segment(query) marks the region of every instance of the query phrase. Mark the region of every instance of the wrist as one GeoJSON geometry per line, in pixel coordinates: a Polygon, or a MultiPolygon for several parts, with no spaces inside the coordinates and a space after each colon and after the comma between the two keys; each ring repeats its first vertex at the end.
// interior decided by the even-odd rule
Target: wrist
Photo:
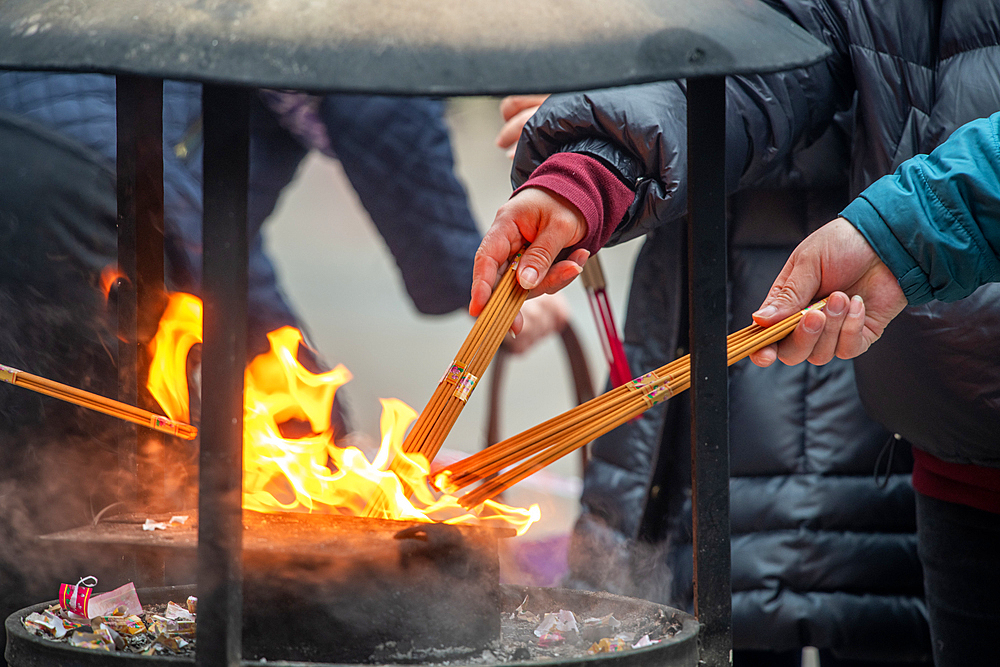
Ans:
{"type": "Polygon", "coordinates": [[[599,161],[591,157],[575,153],[559,153],[547,159],[515,193],[521,192],[526,188],[541,188],[554,197],[560,198],[560,203],[566,202],[582,217],[584,232],[571,249],[585,248],[592,254],[598,251],[608,240],[624,216],[634,196],[631,190],[626,186],[599,161]]]}

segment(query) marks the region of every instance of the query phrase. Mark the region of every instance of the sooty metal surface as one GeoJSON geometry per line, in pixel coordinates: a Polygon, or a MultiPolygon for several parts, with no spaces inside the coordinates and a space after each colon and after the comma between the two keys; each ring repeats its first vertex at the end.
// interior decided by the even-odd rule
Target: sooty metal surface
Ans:
{"type": "Polygon", "coordinates": [[[755,0],[573,0],[543,3],[532,0],[426,0],[404,3],[393,0],[93,0],[8,0],[0,3],[0,67],[122,73],[240,85],[334,91],[449,95],[580,90],[674,78],[776,71],[815,62],[826,55],[828,49],[778,12],[755,0]]]}
{"type": "MultiPolygon", "coordinates": [[[[500,608],[498,538],[513,536],[514,530],[310,514],[264,514],[245,510],[243,549],[243,652],[246,657],[329,662],[361,662],[388,643],[401,652],[439,650],[458,658],[482,650],[500,637],[500,608]]],[[[119,516],[99,524],[46,536],[46,540],[73,543],[101,544],[122,550],[191,553],[197,548],[197,518],[163,530],[143,531],[144,516],[119,516]]],[[[150,518],[169,522],[169,514],[150,518]]]]}
{"type": "Polygon", "coordinates": [[[244,597],[243,654],[250,658],[362,662],[386,644],[401,652],[435,650],[455,658],[480,652],[500,637],[499,564],[496,535],[487,531],[440,524],[415,524],[407,528],[375,529],[346,533],[317,551],[270,549],[244,552],[244,597]]]}
{"type": "MultiPolygon", "coordinates": [[[[382,533],[393,533],[415,526],[431,525],[414,521],[400,521],[325,514],[283,513],[265,513],[243,510],[244,533],[243,544],[245,552],[272,552],[321,553],[348,544],[366,554],[365,538],[382,533]]],[[[192,510],[161,514],[131,514],[110,516],[102,519],[97,525],[85,526],[42,536],[42,540],[73,543],[102,544],[113,546],[165,549],[193,550],[197,548],[198,532],[198,515],[192,510]],[[142,527],[147,518],[159,522],[169,522],[176,514],[188,517],[186,521],[172,525],[166,530],[145,531],[142,527]]],[[[464,533],[492,535],[496,538],[512,537],[516,532],[512,529],[473,526],[459,526],[464,533]]]]}

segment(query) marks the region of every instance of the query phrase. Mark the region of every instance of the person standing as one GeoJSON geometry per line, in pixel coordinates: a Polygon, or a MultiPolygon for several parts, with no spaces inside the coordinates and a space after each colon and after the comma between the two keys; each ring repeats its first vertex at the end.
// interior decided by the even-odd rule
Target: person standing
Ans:
{"type": "MultiPolygon", "coordinates": [[[[849,192],[852,196],[914,154],[935,148],[963,123],[1000,108],[1000,79],[992,74],[1000,32],[1000,7],[989,1],[882,3],[859,0],[789,0],[769,2],[829,46],[833,55],[815,66],[772,75],[727,79],[727,181],[730,192],[745,191],[781,169],[800,146],[813,144],[831,125],[836,113],[854,109],[850,149],[849,192]]],[[[677,82],[550,98],[531,118],[516,155],[514,177],[521,190],[500,210],[481,247],[474,278],[472,312],[479,309],[497,263],[526,240],[535,241],[518,266],[522,286],[553,291],[573,277],[572,260],[601,246],[651,232],[653,241],[674,231],[686,208],[684,90],[677,82]],[[575,249],[568,261],[550,263],[565,248],[575,249]]],[[[955,347],[956,325],[967,322],[990,322],[999,309],[995,286],[985,286],[980,299],[946,306],[927,304],[924,316],[909,311],[899,317],[913,320],[913,327],[893,326],[899,337],[892,350],[904,349],[935,327],[931,345],[920,348],[936,360],[951,359],[951,381],[945,387],[909,382],[886,384],[915,362],[906,356],[861,358],[855,366],[861,398],[868,414],[925,452],[918,439],[929,436],[942,445],[957,429],[921,430],[931,417],[898,406],[925,405],[930,395],[961,406],[971,397],[997,391],[997,374],[978,370],[982,354],[996,360],[1000,352],[988,326],[975,327],[959,348],[955,347]],[[947,349],[976,350],[978,354],[943,355],[947,349]],[[882,385],[864,381],[875,376],[882,385]]],[[[647,510],[654,486],[630,471],[645,469],[627,451],[613,450],[604,455],[611,471],[605,491],[647,510]]],[[[612,515],[609,523],[626,538],[625,549],[637,540],[639,517],[612,515]]],[[[837,298],[825,310],[833,322],[851,319],[851,302],[837,298]]],[[[684,259],[662,255],[658,273],[651,271],[649,280],[662,281],[684,259]]],[[[980,440],[997,425],[992,416],[976,430],[964,419],[957,428],[980,440]]],[[[842,571],[828,561],[814,571],[813,582],[823,585],[826,574],[842,571]]],[[[836,647],[843,658],[858,648],[856,644],[836,647]]]]}
{"type": "MultiPolygon", "coordinates": [[[[786,363],[822,363],[834,355],[845,358],[885,355],[892,343],[890,334],[900,317],[933,299],[976,306],[984,285],[1000,280],[1000,119],[1000,113],[964,125],[930,155],[918,155],[869,187],[834,220],[808,237],[789,258],[754,317],[763,325],[771,324],[818,296],[851,300],[849,317],[832,321],[820,313],[801,323],[786,341],[754,354],[754,362],[766,366],[779,357],[786,363]]],[[[947,667],[995,662],[994,632],[1000,623],[995,601],[1000,594],[1000,580],[995,576],[1000,540],[1000,449],[995,440],[998,406],[995,392],[970,396],[965,376],[952,377],[946,356],[926,358],[910,372],[938,377],[938,386],[916,395],[925,401],[909,410],[931,409],[944,424],[928,434],[913,431],[920,553],[925,566],[925,578],[936,665],[947,667]],[[941,402],[931,407],[926,397],[940,396],[941,402]],[[984,437],[979,430],[992,427],[993,436],[984,437]]],[[[930,327],[930,342],[921,349],[933,349],[941,338],[983,340],[1000,321],[955,322],[947,337],[939,327],[930,327]]],[[[985,377],[993,377],[994,367],[980,368],[985,377]]],[[[913,417],[903,423],[924,422],[922,417],[913,417]]]]}
{"type": "MultiPolygon", "coordinates": [[[[921,596],[921,571],[916,556],[915,513],[907,447],[899,446],[892,468],[873,484],[874,464],[891,434],[867,417],[857,393],[852,362],[839,360],[825,366],[759,368],[745,363],[731,368],[731,474],[734,665],[799,665],[804,645],[820,646],[823,665],[866,664],[836,657],[834,650],[874,659],[907,657],[919,665],[930,652],[925,608],[921,596]],[[836,562],[838,571],[817,582],[817,572],[836,562]]],[[[678,400],[664,404],[594,442],[582,499],[582,512],[574,528],[566,586],[645,597],[686,609],[693,608],[688,401],[678,400]]],[[[796,243],[846,205],[850,114],[845,112],[812,146],[797,150],[776,174],[729,197],[730,319],[734,328],[748,322],[766,287],[796,243]]],[[[645,242],[635,269],[626,328],[626,346],[639,374],[663,365],[687,351],[684,230],[658,230],[645,242]]],[[[500,106],[508,123],[498,140],[502,147],[514,143],[520,127],[542,100],[527,97],[506,99],[500,106]]]]}

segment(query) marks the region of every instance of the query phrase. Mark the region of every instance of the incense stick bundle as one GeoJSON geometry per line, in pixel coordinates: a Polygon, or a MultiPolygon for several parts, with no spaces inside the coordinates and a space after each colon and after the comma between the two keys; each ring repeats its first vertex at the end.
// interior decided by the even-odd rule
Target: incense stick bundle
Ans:
{"type": "MultiPolygon", "coordinates": [[[[685,356],[547,421],[453,464],[435,477],[437,487],[452,493],[481,481],[481,485],[462,496],[460,503],[469,508],[477,506],[537,471],[646,411],[654,405],[690,388],[690,355],[685,356]]],[[[825,299],[767,329],[754,324],[727,337],[727,364],[731,365],[764,347],[780,340],[790,333],[808,310],[823,307],[825,299]]]]}
{"type": "Polygon", "coordinates": [[[402,448],[405,453],[423,453],[430,461],[435,457],[476,385],[492,360],[527,296],[527,292],[517,282],[515,274],[520,257],[520,252],[504,274],[452,363],[442,378],[426,407],[421,413],[404,441],[402,448]]]}
{"type": "Polygon", "coordinates": [[[198,432],[197,428],[189,424],[172,420],[137,407],[12,368],[0,364],[0,381],[24,388],[121,419],[189,440],[195,439],[198,432]]]}
{"type": "MultiPolygon", "coordinates": [[[[495,355],[527,296],[527,291],[520,287],[515,274],[522,253],[518,253],[508,267],[450,366],[442,377],[431,398],[402,443],[402,452],[423,454],[429,462],[436,456],[474,389],[495,355]]],[[[385,512],[385,498],[378,492],[371,500],[365,512],[366,516],[382,516],[385,512]]]]}

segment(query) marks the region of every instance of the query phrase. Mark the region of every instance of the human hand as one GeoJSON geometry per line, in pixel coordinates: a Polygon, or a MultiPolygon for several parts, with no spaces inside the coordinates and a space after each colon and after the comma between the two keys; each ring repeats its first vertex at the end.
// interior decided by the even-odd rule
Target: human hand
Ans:
{"type": "Polygon", "coordinates": [[[504,98],[500,103],[500,112],[505,122],[496,138],[496,144],[503,149],[507,149],[507,156],[512,159],[515,153],[518,140],[524,125],[549,95],[513,95],[504,98]]]}
{"type": "Polygon", "coordinates": [[[845,219],[837,218],[819,229],[802,241],[786,262],[760,308],[752,317],[760,326],[770,326],[804,308],[818,297],[828,295],[827,305],[823,309],[808,312],[788,337],[751,355],[753,363],[766,368],[777,359],[790,366],[805,361],[821,366],[834,358],[850,359],[862,354],[880,337],[886,325],[908,304],[894,275],[879,258],[859,231],[845,219]]]}
{"type": "MultiPolygon", "coordinates": [[[[517,270],[517,280],[522,288],[529,290],[529,298],[561,289],[579,275],[589,255],[587,250],[579,249],[570,254],[568,259],[553,263],[560,252],[582,240],[587,232],[587,224],[581,212],[564,197],[541,188],[529,187],[519,192],[500,208],[492,225],[485,235],[475,257],[469,313],[478,317],[486,304],[500,276],[500,271],[515,254],[530,243],[521,258],[517,270]]],[[[515,334],[521,330],[523,319],[519,314],[512,328],[515,334]]]]}
{"type": "Polygon", "coordinates": [[[504,342],[505,348],[518,355],[527,351],[537,343],[551,334],[558,334],[566,327],[570,316],[570,309],[568,301],[562,294],[543,294],[524,303],[520,312],[524,324],[516,336],[510,335],[504,342]]]}

